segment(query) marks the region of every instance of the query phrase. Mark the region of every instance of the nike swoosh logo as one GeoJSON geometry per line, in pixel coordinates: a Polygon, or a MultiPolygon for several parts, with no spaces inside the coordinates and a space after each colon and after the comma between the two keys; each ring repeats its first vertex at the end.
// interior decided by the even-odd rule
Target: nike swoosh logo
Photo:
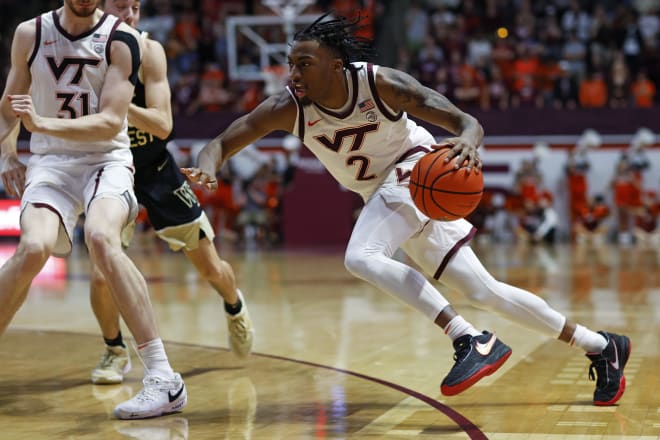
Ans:
{"type": "Polygon", "coordinates": [[[166,158],[166,159],[161,165],[157,166],[157,171],[160,172],[165,166],[167,164],[169,160],[169,158],[166,158]]]}
{"type": "Polygon", "coordinates": [[[319,120],[312,121],[308,121],[307,125],[310,127],[313,126],[322,120],[323,119],[317,119],[319,120]]]}
{"type": "Polygon", "coordinates": [[[615,358],[614,362],[611,362],[610,360],[610,364],[615,370],[619,370],[619,365],[618,350],[616,346],[616,344],[614,344],[614,350],[615,358]]]}
{"type": "Polygon", "coordinates": [[[496,336],[492,335],[490,339],[487,343],[481,343],[477,341],[475,345],[475,348],[477,352],[483,356],[488,356],[490,353],[496,341],[496,336]]]}
{"type": "Polygon", "coordinates": [[[183,391],[185,386],[183,383],[181,387],[175,394],[171,394],[171,392],[168,392],[168,398],[170,403],[174,401],[179,398],[183,391]]]}
{"type": "Polygon", "coordinates": [[[57,40],[52,40],[50,41],[44,41],[44,45],[46,46],[51,45],[57,42],[57,40]]]}

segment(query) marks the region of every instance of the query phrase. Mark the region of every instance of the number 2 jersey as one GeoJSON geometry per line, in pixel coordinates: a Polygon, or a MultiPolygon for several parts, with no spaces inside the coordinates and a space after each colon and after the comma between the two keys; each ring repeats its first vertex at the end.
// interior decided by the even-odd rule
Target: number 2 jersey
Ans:
{"type": "MultiPolygon", "coordinates": [[[[32,76],[31,93],[36,113],[41,116],[72,119],[99,112],[100,95],[108,68],[111,62],[110,45],[120,20],[112,15],[104,14],[93,28],[79,35],[70,35],[61,25],[56,11],[50,11],[36,17],[36,36],[34,49],[28,61],[28,65],[32,76]]],[[[128,150],[129,142],[126,119],[122,128],[112,140],[96,141],[76,141],[35,133],[31,135],[30,152],[37,154],[55,154],[78,155],[86,153],[107,153],[116,150],[128,150]]]]}
{"type": "MultiPolygon", "coordinates": [[[[333,177],[346,188],[360,194],[365,201],[382,184],[398,163],[410,157],[431,150],[428,146],[435,143],[433,136],[425,129],[408,119],[405,112],[394,113],[379,97],[375,84],[375,77],[378,66],[366,63],[351,63],[346,70],[349,96],[347,104],[341,109],[328,109],[314,103],[305,103],[297,97],[291,87],[286,87],[298,106],[298,115],[293,131],[323,164],[333,177]]],[[[408,176],[401,176],[402,182],[408,176]]]]}

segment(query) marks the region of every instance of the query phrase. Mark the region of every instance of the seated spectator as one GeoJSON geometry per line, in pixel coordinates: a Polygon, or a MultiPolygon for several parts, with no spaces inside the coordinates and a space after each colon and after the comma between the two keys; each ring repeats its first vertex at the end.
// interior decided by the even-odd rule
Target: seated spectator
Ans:
{"type": "Polygon", "coordinates": [[[219,67],[213,64],[207,64],[201,78],[198,94],[186,110],[187,114],[192,115],[200,111],[209,112],[217,112],[221,110],[230,110],[231,103],[233,99],[233,95],[226,89],[223,86],[225,79],[225,74],[219,67]]]}
{"type": "Polygon", "coordinates": [[[624,108],[629,106],[630,102],[630,91],[631,87],[628,67],[626,66],[624,57],[622,52],[618,51],[615,55],[614,59],[610,68],[609,91],[609,106],[613,108],[624,108]]]}
{"type": "Polygon", "coordinates": [[[606,84],[602,72],[594,71],[581,81],[579,87],[579,102],[582,108],[600,108],[605,107],[608,101],[608,93],[606,84]]]}
{"type": "Polygon", "coordinates": [[[603,196],[599,194],[593,197],[581,210],[573,225],[575,233],[575,242],[578,244],[591,244],[595,245],[604,244],[607,232],[607,225],[606,221],[610,215],[610,209],[603,196]]]}
{"type": "Polygon", "coordinates": [[[578,102],[578,84],[574,76],[566,64],[560,62],[558,75],[553,84],[553,106],[557,109],[573,109],[577,108],[578,102]]]}
{"type": "Polygon", "coordinates": [[[491,69],[491,76],[487,83],[485,97],[487,98],[483,109],[491,109],[504,110],[510,107],[510,94],[500,70],[497,65],[493,65],[491,69]]]}
{"type": "Polygon", "coordinates": [[[631,88],[633,99],[633,106],[638,107],[647,108],[652,106],[656,95],[656,86],[648,77],[646,71],[642,69],[638,72],[637,76],[633,82],[631,88]]]}
{"type": "Polygon", "coordinates": [[[537,200],[527,199],[524,203],[524,210],[522,214],[519,218],[519,226],[517,230],[517,234],[518,238],[521,243],[530,243],[535,244],[539,243],[552,244],[555,242],[556,231],[559,224],[559,218],[556,211],[553,206],[553,197],[548,191],[544,191],[540,195],[537,200]]]}
{"type": "Polygon", "coordinates": [[[660,246],[660,228],[658,228],[658,218],[660,215],[660,200],[655,191],[645,191],[642,198],[642,208],[636,214],[634,218],[634,223],[633,232],[636,243],[641,246],[657,247],[660,246]]]}

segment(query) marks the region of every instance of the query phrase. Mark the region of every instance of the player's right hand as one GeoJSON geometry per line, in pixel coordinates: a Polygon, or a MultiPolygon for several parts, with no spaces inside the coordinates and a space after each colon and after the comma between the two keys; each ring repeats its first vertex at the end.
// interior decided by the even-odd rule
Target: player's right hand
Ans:
{"type": "Polygon", "coordinates": [[[21,197],[25,189],[26,171],[26,166],[15,156],[9,156],[2,159],[2,168],[1,172],[2,180],[6,193],[11,196],[17,198],[21,197]]]}
{"type": "Polygon", "coordinates": [[[218,183],[215,175],[210,175],[203,171],[199,168],[180,168],[180,170],[192,183],[200,185],[211,191],[215,191],[218,187],[218,183]]]}

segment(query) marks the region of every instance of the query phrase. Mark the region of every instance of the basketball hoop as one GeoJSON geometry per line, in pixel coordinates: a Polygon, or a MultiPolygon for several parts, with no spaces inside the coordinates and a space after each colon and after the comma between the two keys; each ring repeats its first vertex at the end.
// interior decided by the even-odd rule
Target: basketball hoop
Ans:
{"type": "Polygon", "coordinates": [[[264,92],[267,96],[271,96],[280,92],[287,84],[289,79],[287,66],[283,65],[271,65],[273,66],[268,66],[262,69],[262,77],[265,82],[264,92]]]}

